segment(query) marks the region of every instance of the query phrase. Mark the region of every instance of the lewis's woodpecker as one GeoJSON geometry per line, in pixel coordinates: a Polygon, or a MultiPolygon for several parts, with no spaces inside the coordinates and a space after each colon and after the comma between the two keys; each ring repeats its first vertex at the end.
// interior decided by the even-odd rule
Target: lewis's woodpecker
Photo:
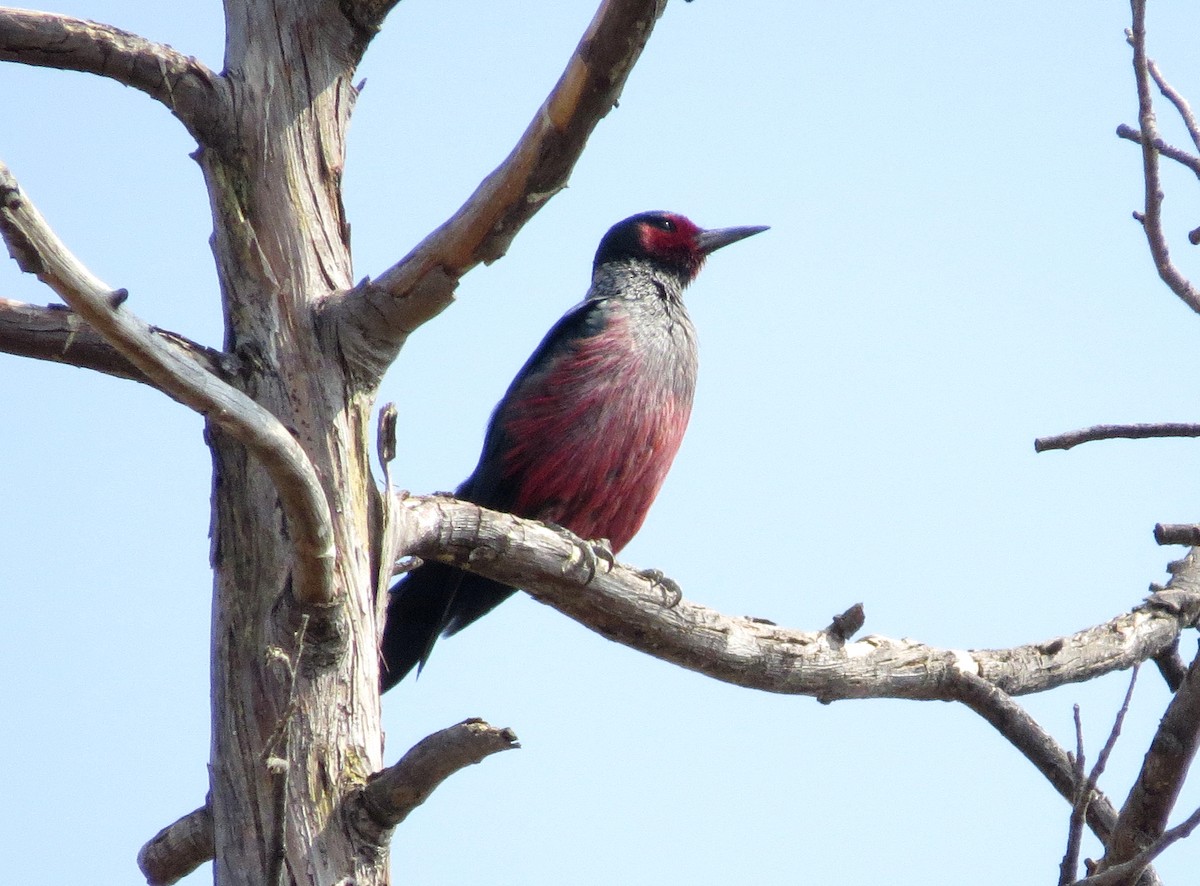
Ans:
{"type": "MultiPolygon", "coordinates": [[[[514,379],[490,420],[478,466],[456,491],[456,497],[488,508],[565,527],[584,539],[608,539],[612,552],[619,552],[640,528],[680,445],[690,415],[697,372],[696,336],[681,296],[712,251],[762,231],[764,226],[703,230],[682,215],[659,211],[635,215],[613,226],[602,239],[595,257],[591,286],[584,300],[557,321],[514,379]]],[[[382,646],[382,690],[390,689],[414,667],[424,665],[438,636],[457,632],[511,596],[515,588],[432,561],[409,573],[391,589],[382,646]]]]}

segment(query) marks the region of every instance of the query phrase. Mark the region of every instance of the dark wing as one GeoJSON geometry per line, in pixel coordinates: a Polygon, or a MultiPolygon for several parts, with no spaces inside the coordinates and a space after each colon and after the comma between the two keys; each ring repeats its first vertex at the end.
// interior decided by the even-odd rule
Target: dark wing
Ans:
{"type": "MultiPolygon", "coordinates": [[[[382,662],[381,691],[386,691],[404,678],[415,667],[419,670],[426,662],[439,635],[456,633],[500,604],[516,591],[510,586],[439,563],[428,563],[408,574],[391,588],[381,649],[382,662]]],[[[552,327],[514,379],[490,419],[479,463],[470,477],[456,491],[456,497],[494,510],[509,511],[517,497],[519,479],[503,476],[504,453],[511,443],[503,428],[507,405],[519,399],[523,390],[536,383],[575,340],[597,333],[602,319],[599,310],[601,300],[587,300],[571,309],[552,327]]]]}

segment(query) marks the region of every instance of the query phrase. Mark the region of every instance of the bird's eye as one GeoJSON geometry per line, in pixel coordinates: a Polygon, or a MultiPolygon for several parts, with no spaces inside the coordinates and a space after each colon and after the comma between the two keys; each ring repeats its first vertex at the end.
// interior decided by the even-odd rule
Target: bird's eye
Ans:
{"type": "Polygon", "coordinates": [[[665,231],[672,232],[676,230],[675,222],[671,219],[667,218],[656,218],[651,221],[653,225],[658,228],[665,231]]]}

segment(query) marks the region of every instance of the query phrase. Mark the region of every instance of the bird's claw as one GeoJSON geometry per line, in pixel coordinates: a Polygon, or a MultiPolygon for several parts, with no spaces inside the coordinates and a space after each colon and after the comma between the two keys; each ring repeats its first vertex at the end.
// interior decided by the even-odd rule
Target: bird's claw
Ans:
{"type": "Polygon", "coordinates": [[[597,540],[583,540],[577,547],[587,570],[587,577],[583,582],[585,586],[591,583],[597,573],[599,561],[603,560],[606,565],[605,571],[611,571],[616,561],[607,538],[597,540]]]}
{"type": "Polygon", "coordinates": [[[681,589],[677,582],[667,576],[660,569],[646,569],[636,573],[641,577],[651,582],[652,587],[661,588],[663,593],[663,605],[669,609],[673,609],[681,602],[683,597],[681,589]]]}
{"type": "MultiPolygon", "coordinates": [[[[542,521],[544,525],[574,543],[580,559],[583,563],[588,575],[582,584],[589,585],[596,575],[598,570],[598,562],[602,560],[605,564],[605,571],[611,571],[616,562],[615,557],[608,539],[585,540],[581,539],[565,527],[550,521],[542,521]]],[[[572,557],[566,566],[574,565],[576,557],[572,557]]]]}

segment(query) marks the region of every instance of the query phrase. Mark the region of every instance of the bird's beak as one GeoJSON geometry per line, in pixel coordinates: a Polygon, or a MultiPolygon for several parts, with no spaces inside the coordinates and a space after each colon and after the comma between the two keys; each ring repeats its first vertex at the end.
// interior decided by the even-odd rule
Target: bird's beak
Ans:
{"type": "Polygon", "coordinates": [[[695,244],[701,254],[706,256],[723,247],[758,233],[768,230],[768,226],[743,226],[718,229],[703,230],[695,236],[695,244]]]}

